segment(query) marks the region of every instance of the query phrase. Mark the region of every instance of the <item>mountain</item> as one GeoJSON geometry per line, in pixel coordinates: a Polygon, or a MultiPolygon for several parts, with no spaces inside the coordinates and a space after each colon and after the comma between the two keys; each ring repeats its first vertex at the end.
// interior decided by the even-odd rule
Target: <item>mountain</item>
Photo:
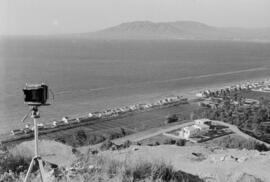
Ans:
{"type": "Polygon", "coordinates": [[[85,33],[85,35],[102,38],[115,38],[128,39],[126,38],[135,39],[191,39],[198,40],[196,39],[205,40],[238,40],[261,41],[270,41],[270,28],[255,29],[233,28],[223,28],[211,26],[202,23],[190,21],[163,22],[156,23],[149,21],[136,21],[134,22],[122,23],[122,24],[104,29],[96,32],[90,33],[85,33]]]}

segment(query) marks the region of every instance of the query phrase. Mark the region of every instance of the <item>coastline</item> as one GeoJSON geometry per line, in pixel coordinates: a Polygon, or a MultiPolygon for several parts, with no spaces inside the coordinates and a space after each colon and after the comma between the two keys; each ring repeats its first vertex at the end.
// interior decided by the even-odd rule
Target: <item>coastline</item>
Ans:
{"type": "MultiPolygon", "coordinates": [[[[210,90],[212,91],[219,90],[226,87],[232,87],[236,85],[241,85],[250,84],[262,81],[269,81],[269,78],[260,78],[249,80],[236,81],[210,85],[210,86],[197,87],[193,88],[183,89],[181,91],[177,90],[172,91],[171,93],[166,95],[161,93],[156,96],[152,95],[151,99],[146,100],[133,103],[133,106],[138,105],[145,105],[155,103],[159,101],[165,100],[169,98],[178,98],[178,99],[182,98],[186,99],[190,102],[192,102],[197,98],[196,94],[202,92],[206,90],[210,90]]],[[[88,121],[80,124],[80,122],[76,123],[66,123],[66,126],[61,126],[60,128],[56,126],[56,128],[52,128],[52,131],[47,130],[50,134],[50,132],[55,132],[61,130],[65,130],[82,126],[87,125],[88,125],[87,122],[96,122],[105,121],[107,120],[106,115],[105,118],[101,117],[96,120],[88,120],[88,121]]],[[[161,108],[170,107],[175,107],[172,105],[177,103],[177,101],[171,101],[173,102],[168,102],[169,106],[166,106],[166,103],[160,104],[160,106],[156,107],[145,108],[145,110],[139,110],[139,112],[145,112],[149,111],[149,109],[152,110],[156,110],[161,108]]],[[[121,116],[121,112],[120,114],[112,117],[113,118],[107,118],[110,120],[118,119],[118,117],[130,117],[124,113],[125,116],[121,116]]],[[[84,114],[77,114],[77,121],[78,119],[79,118],[83,118],[88,117],[88,113],[84,114]]],[[[11,135],[7,133],[4,133],[0,135],[1,138],[6,138],[4,137],[8,135],[11,140],[13,135],[11,135]]],[[[28,139],[32,137],[32,135],[28,135],[26,136],[22,136],[22,138],[24,138],[28,139]]],[[[74,115],[69,117],[71,121],[76,120],[74,115]]],[[[122,108],[124,107],[130,107],[130,105],[124,105],[126,106],[122,106],[122,108]]],[[[135,111],[130,111],[131,113],[134,112],[134,113],[138,112],[136,109],[135,111]]],[[[120,106],[116,107],[113,109],[117,109],[121,108],[120,106]]],[[[20,138],[20,136],[15,136],[14,134],[14,138],[20,138]]],[[[46,134],[46,130],[41,132],[42,133],[46,134]]],[[[102,110],[96,112],[103,112],[106,110],[102,110]]]]}
{"type": "MultiPolygon", "coordinates": [[[[117,97],[112,99],[108,99],[108,103],[106,100],[96,102],[96,107],[94,108],[90,106],[92,108],[89,112],[80,112],[73,114],[67,113],[64,115],[61,116],[64,117],[74,118],[86,116],[90,112],[93,112],[105,110],[111,108],[115,108],[132,105],[144,103],[152,103],[164,98],[174,96],[182,96],[188,99],[188,100],[192,100],[196,98],[196,93],[199,93],[200,91],[209,90],[217,90],[224,87],[229,86],[250,82],[256,82],[269,79],[269,77],[261,77],[257,78],[251,79],[223,82],[218,84],[209,84],[202,86],[197,86],[189,88],[180,89],[176,89],[168,91],[158,93],[146,94],[138,94],[129,96],[117,97]]],[[[70,102],[70,110],[71,110],[77,107],[82,107],[86,108],[89,107],[88,103],[87,102],[85,103],[80,103],[80,106],[71,104],[70,102]]],[[[48,107],[43,107],[41,111],[49,115],[51,114],[47,111],[48,107]]],[[[10,133],[10,128],[9,130],[4,132],[0,132],[0,136],[6,135],[10,133]]],[[[43,119],[44,115],[43,113],[41,116],[41,120],[45,123],[47,123],[47,121],[43,119]]],[[[63,105],[63,107],[67,107],[69,106],[63,105]]],[[[51,121],[56,119],[52,118],[51,121]]],[[[59,108],[62,104],[61,103],[60,106],[58,105],[59,108]]],[[[53,109],[54,105],[52,105],[53,109]]],[[[59,110],[60,108],[56,109],[59,110]]],[[[57,119],[58,121],[60,118],[57,119]]],[[[89,109],[84,109],[87,110],[89,109]]],[[[12,128],[15,129],[17,128],[12,128]]]]}

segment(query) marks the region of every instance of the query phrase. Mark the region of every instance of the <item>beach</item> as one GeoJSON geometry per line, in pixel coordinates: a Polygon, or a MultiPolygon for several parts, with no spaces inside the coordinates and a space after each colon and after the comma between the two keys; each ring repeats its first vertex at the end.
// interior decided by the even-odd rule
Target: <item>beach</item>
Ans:
{"type": "Polygon", "coordinates": [[[28,110],[28,106],[24,104],[22,90],[26,83],[38,83],[45,82],[54,93],[56,99],[47,101],[52,105],[40,108],[41,115],[40,122],[46,123],[55,120],[61,120],[62,116],[77,117],[100,110],[139,103],[150,102],[172,95],[182,95],[186,97],[192,97],[198,90],[215,87],[251,79],[256,79],[269,77],[270,61],[269,44],[217,41],[165,41],[154,40],[136,41],[126,41],[114,40],[110,41],[73,39],[12,39],[4,42],[4,47],[0,47],[2,72],[0,90],[0,134],[33,122],[30,118],[23,124],[21,120],[28,110]]]}

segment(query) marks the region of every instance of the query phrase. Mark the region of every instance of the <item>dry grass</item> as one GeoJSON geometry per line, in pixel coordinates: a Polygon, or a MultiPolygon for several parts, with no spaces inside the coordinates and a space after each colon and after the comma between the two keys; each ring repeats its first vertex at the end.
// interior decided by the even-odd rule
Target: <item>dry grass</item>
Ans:
{"type": "Polygon", "coordinates": [[[83,179],[86,181],[94,181],[131,182],[136,181],[140,182],[145,181],[165,181],[172,182],[176,181],[187,182],[199,182],[203,181],[199,177],[180,171],[175,171],[172,165],[168,164],[163,161],[149,161],[142,159],[134,160],[126,158],[125,160],[120,160],[115,158],[111,156],[106,156],[102,155],[97,155],[93,156],[87,160],[84,156],[79,162],[83,162],[82,166],[82,172],[78,172],[74,178],[79,179],[83,179]],[[89,166],[93,166],[94,168],[89,169],[89,166]]]}

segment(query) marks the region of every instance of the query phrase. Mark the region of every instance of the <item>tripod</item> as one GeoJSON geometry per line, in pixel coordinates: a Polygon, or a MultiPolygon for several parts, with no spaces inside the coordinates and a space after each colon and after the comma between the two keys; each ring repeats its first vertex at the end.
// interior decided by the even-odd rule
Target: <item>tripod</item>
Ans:
{"type": "Polygon", "coordinates": [[[38,107],[40,105],[33,105],[35,106],[31,106],[31,109],[28,114],[24,117],[22,121],[23,121],[27,118],[31,111],[31,118],[33,118],[34,124],[34,132],[35,150],[35,154],[31,161],[30,165],[27,172],[26,176],[24,180],[24,182],[27,182],[31,172],[34,165],[34,164],[38,164],[40,172],[41,181],[44,182],[45,182],[45,174],[44,170],[43,161],[41,157],[39,156],[38,143],[38,133],[37,118],[41,117],[39,116],[38,107]]]}

